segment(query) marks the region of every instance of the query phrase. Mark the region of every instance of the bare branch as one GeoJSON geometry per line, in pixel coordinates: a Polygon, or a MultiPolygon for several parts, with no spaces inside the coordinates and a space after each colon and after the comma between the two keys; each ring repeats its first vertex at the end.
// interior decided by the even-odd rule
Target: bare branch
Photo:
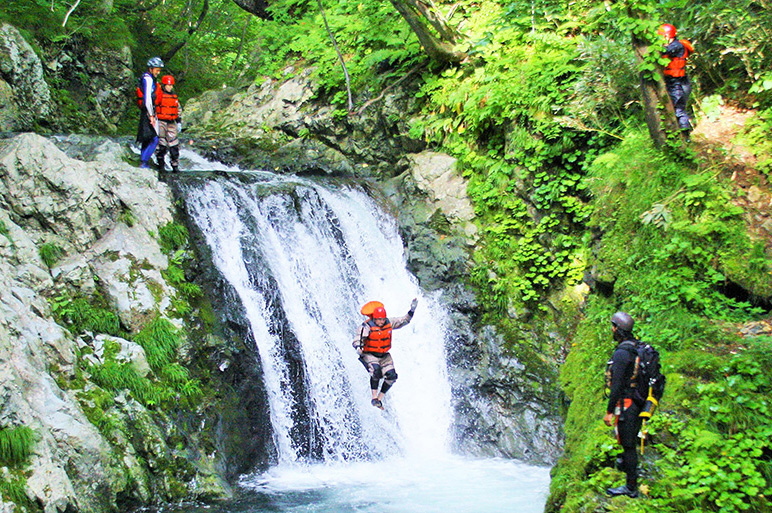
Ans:
{"type": "Polygon", "coordinates": [[[343,70],[346,83],[346,87],[348,102],[348,111],[351,112],[354,108],[351,90],[350,87],[350,77],[346,65],[335,38],[330,28],[322,5],[321,0],[317,0],[318,5],[329,37],[334,47],[343,70]]]}
{"type": "Polygon", "coordinates": [[[365,110],[371,105],[380,100],[383,99],[386,93],[401,83],[409,77],[414,73],[425,66],[425,63],[421,63],[414,67],[409,71],[405,75],[395,82],[382,90],[379,96],[375,98],[368,101],[357,110],[356,115],[358,116],[362,115],[365,110]]]}
{"type": "Polygon", "coordinates": [[[62,25],[62,27],[65,27],[67,23],[69,17],[72,13],[78,6],[80,4],[81,0],[76,0],[76,1],[69,10],[64,18],[62,25]]]}

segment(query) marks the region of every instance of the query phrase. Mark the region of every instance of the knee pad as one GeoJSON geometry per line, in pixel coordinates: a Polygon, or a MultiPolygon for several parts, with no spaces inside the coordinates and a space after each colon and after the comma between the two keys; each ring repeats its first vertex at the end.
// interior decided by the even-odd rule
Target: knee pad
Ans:
{"type": "Polygon", "coordinates": [[[371,377],[374,379],[378,380],[382,378],[383,376],[382,369],[380,365],[376,364],[372,364],[371,367],[371,377]]]}
{"type": "Polygon", "coordinates": [[[396,381],[398,377],[397,372],[393,369],[391,369],[385,373],[384,378],[386,382],[392,383],[396,381]]]}

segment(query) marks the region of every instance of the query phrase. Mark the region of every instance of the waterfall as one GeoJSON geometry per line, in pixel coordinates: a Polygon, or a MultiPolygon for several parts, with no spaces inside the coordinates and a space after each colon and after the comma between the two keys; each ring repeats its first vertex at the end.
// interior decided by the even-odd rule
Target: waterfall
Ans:
{"type": "Polygon", "coordinates": [[[403,246],[395,222],[362,188],[348,184],[317,181],[253,171],[231,176],[187,177],[180,185],[188,212],[210,250],[214,266],[240,299],[260,359],[270,412],[274,443],[279,465],[310,461],[334,462],[375,460],[394,455],[407,456],[440,455],[449,453],[452,410],[445,354],[447,314],[437,298],[422,291],[407,269],[403,246]],[[392,355],[399,378],[384,400],[384,412],[370,405],[369,377],[351,344],[364,318],[358,309],[370,299],[383,302],[390,318],[405,315],[413,298],[418,298],[418,307],[411,323],[393,333],[392,355]]]}

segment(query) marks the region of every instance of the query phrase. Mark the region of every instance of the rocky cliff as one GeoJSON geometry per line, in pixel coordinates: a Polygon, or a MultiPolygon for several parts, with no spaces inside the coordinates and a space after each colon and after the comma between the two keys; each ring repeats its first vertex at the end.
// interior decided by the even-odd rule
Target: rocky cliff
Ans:
{"type": "Polygon", "coordinates": [[[253,414],[231,406],[242,401],[260,401],[259,376],[255,376],[250,352],[211,324],[200,326],[206,302],[183,274],[184,240],[179,240],[173,254],[168,250],[169,232],[185,233],[173,220],[174,208],[170,190],[151,173],[126,163],[125,147],[111,141],[70,138],[51,141],[29,133],[0,141],[0,280],[3,289],[0,311],[0,434],[10,433],[22,426],[32,429],[34,439],[28,459],[5,467],[2,483],[27,481],[17,503],[46,511],[124,511],[139,505],[195,497],[218,497],[230,494],[227,478],[248,470],[259,458],[261,435],[253,414]],[[251,377],[238,374],[246,367],[251,377]],[[129,376],[118,383],[115,376],[129,376]]]}

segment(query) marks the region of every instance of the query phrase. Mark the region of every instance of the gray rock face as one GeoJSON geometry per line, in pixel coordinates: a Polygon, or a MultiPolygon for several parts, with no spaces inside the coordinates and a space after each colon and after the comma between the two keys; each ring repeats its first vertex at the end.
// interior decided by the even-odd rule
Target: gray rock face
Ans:
{"type": "Polygon", "coordinates": [[[311,76],[312,70],[306,69],[285,80],[266,80],[252,85],[244,92],[227,91],[207,94],[186,104],[184,108],[187,123],[191,132],[201,134],[200,139],[210,137],[209,142],[202,144],[202,149],[223,160],[240,163],[247,167],[302,173],[348,174],[369,175],[373,170],[387,176],[394,176],[406,168],[400,161],[405,153],[421,151],[424,145],[422,141],[409,137],[405,114],[416,109],[412,95],[400,91],[375,103],[361,113],[341,116],[331,105],[321,106],[312,100],[317,91],[311,76]]]}
{"type": "MultiPolygon", "coordinates": [[[[50,300],[65,294],[88,296],[97,290],[112,304],[127,332],[140,330],[149,315],[167,311],[172,292],[161,273],[168,264],[152,234],[172,219],[173,205],[168,188],[157,180],[153,171],[135,168],[116,159],[116,144],[107,142],[91,163],[70,158],[49,140],[30,134],[23,134],[0,142],[0,289],[0,427],[30,426],[38,437],[27,473],[27,494],[48,513],[67,511],[118,511],[118,501],[140,504],[170,496],[170,487],[176,486],[163,471],[172,462],[184,461],[166,446],[166,430],[172,431],[171,421],[161,422],[133,398],[125,397],[103,412],[121,429],[110,439],[91,422],[84,411],[82,394],[91,394],[96,386],[87,383],[83,389],[64,389],[59,382],[75,379],[78,359],[87,353],[92,362],[103,363],[108,344],[117,349],[116,361],[129,363],[141,376],[150,372],[144,352],[137,344],[115,336],[76,337],[56,322],[50,300]],[[65,256],[50,270],[38,252],[44,243],[62,248],[65,256]],[[133,432],[135,441],[121,438],[122,432],[133,432]]],[[[225,495],[229,491],[214,463],[204,454],[199,465],[186,463],[191,494],[225,495]]]]}
{"type": "Polygon", "coordinates": [[[474,240],[477,233],[477,226],[473,223],[474,215],[474,208],[466,192],[467,183],[456,170],[456,159],[448,155],[435,152],[425,151],[420,153],[406,155],[410,165],[410,171],[417,187],[427,195],[430,202],[438,207],[443,214],[451,223],[459,225],[467,236],[474,240]]]}
{"type": "Polygon", "coordinates": [[[19,131],[29,129],[38,121],[50,114],[52,105],[50,90],[44,78],[41,61],[16,28],[3,22],[0,26],[0,131],[19,131]]]}

